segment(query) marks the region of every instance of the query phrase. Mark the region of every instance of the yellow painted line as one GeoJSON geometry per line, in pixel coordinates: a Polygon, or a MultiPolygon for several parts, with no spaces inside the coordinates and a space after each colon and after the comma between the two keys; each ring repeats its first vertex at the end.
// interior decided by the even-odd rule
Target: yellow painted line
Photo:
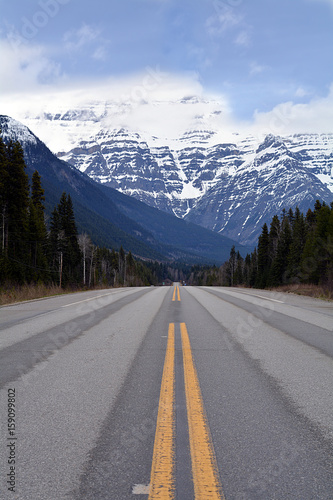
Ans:
{"type": "Polygon", "coordinates": [[[176,299],[176,291],[177,293],[177,300],[179,301],[181,301],[180,296],[179,286],[178,285],[174,287],[173,295],[172,300],[173,301],[175,301],[176,299]]]}
{"type": "Polygon", "coordinates": [[[224,500],[224,496],[221,488],[214,450],[210,435],[209,427],[205,413],[199,382],[193,359],[188,333],[185,323],[180,324],[182,343],[185,386],[187,411],[189,431],[190,448],[192,465],[192,470],[194,486],[195,500],[224,500]]]}
{"type": "Polygon", "coordinates": [[[175,426],[175,406],[174,402],[175,398],[175,332],[174,323],[169,323],[168,340],[164,365],[160,395],[153,454],[150,483],[149,500],[170,500],[174,499],[174,458],[175,446],[174,442],[175,426]]]}

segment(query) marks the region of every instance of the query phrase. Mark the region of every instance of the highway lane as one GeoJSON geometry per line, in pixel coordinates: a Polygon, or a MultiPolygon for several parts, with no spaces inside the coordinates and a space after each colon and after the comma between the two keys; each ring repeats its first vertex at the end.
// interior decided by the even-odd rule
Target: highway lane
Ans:
{"type": "Polygon", "coordinates": [[[332,327],[333,311],[331,304],[316,300],[258,290],[182,287],[172,287],[105,290],[24,303],[0,309],[1,438],[0,445],[1,467],[0,499],[15,498],[24,500],[131,499],[150,498],[176,498],[182,500],[197,498],[256,499],[328,499],[333,497],[332,479],[333,399],[332,327]],[[15,389],[16,405],[17,444],[15,448],[17,462],[16,493],[7,490],[6,475],[8,471],[8,437],[7,421],[8,389],[15,389]]]}

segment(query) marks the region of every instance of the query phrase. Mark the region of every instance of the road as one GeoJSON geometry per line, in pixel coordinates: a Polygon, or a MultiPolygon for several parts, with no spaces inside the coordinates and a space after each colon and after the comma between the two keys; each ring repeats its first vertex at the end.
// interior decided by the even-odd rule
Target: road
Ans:
{"type": "Polygon", "coordinates": [[[241,500],[253,499],[316,500],[333,498],[333,467],[332,452],[333,430],[333,303],[293,295],[257,290],[215,287],[181,287],[177,284],[172,287],[128,288],[92,291],[21,303],[0,308],[0,450],[1,466],[0,499],[59,500],[214,499],[241,500]]]}

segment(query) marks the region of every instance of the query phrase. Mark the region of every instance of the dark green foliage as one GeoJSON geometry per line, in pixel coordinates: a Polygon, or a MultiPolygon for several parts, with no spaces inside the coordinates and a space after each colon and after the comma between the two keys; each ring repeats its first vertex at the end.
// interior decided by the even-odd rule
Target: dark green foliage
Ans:
{"type": "Polygon", "coordinates": [[[282,211],[281,219],[275,215],[272,220],[269,233],[266,223],[263,227],[262,232],[258,240],[258,248],[246,256],[244,261],[231,252],[230,258],[221,268],[220,273],[222,277],[219,283],[227,286],[239,284],[252,287],[275,287],[286,284],[301,283],[307,283],[318,284],[333,289],[333,203],[329,206],[317,200],[313,211],[309,209],[305,217],[298,207],[294,210],[282,211]]]}
{"type": "Polygon", "coordinates": [[[41,179],[39,174],[36,170],[32,177],[31,195],[29,203],[29,246],[30,268],[30,281],[39,282],[37,281],[46,282],[51,281],[48,265],[47,254],[48,242],[46,224],[45,226],[44,212],[45,208],[43,203],[45,200],[44,191],[41,185],[41,179]]]}
{"type": "Polygon", "coordinates": [[[287,280],[286,275],[288,263],[288,258],[290,247],[292,240],[292,234],[290,225],[289,218],[285,216],[281,223],[281,227],[278,241],[275,255],[273,259],[272,264],[269,270],[269,277],[265,284],[262,288],[263,288],[267,285],[272,286],[277,286],[286,282],[287,280]]]}
{"type": "Polygon", "coordinates": [[[52,213],[50,228],[51,258],[54,270],[58,267],[59,275],[59,282],[60,286],[69,284],[74,285],[81,281],[81,268],[82,256],[78,241],[78,235],[75,220],[72,201],[70,195],[63,193],[59,203],[52,213]]]}
{"type": "Polygon", "coordinates": [[[306,222],[304,216],[297,206],[295,213],[295,217],[293,222],[292,231],[292,239],[289,251],[288,258],[288,273],[291,280],[296,282],[300,281],[298,277],[301,271],[301,262],[302,254],[306,241],[307,233],[307,229],[306,222]]]}
{"type": "Polygon", "coordinates": [[[270,266],[269,243],[269,237],[267,224],[264,224],[261,235],[259,237],[258,244],[257,275],[255,285],[258,288],[264,288],[267,284],[270,266]]]}
{"type": "Polygon", "coordinates": [[[7,146],[0,137],[0,221],[1,235],[0,258],[0,285],[7,283],[15,284],[32,283],[55,283],[65,287],[74,287],[102,285],[109,286],[119,285],[138,286],[158,283],[157,275],[144,263],[136,261],[131,252],[127,254],[121,245],[118,253],[114,250],[96,247],[87,234],[78,235],[71,195],[63,193],[58,204],[52,212],[48,228],[46,227],[44,214],[46,202],[40,176],[36,170],[32,175],[30,193],[28,177],[26,173],[23,151],[19,143],[10,142],[7,146]]]}
{"type": "Polygon", "coordinates": [[[332,287],[332,274],[333,252],[333,232],[332,228],[333,222],[333,208],[323,204],[320,208],[317,201],[314,214],[315,221],[311,224],[301,257],[300,267],[302,281],[310,283],[321,284],[332,287]]]}
{"type": "MultiPolygon", "coordinates": [[[[36,170],[31,176],[31,193],[25,168],[23,151],[19,143],[9,142],[6,146],[0,137],[0,284],[7,282],[15,284],[36,282],[55,283],[65,286],[136,286],[169,283],[177,281],[195,285],[201,285],[266,287],[298,282],[320,284],[333,288],[333,203],[329,206],[317,200],[313,211],[309,209],[305,217],[299,209],[283,211],[281,217],[274,216],[270,225],[264,224],[258,243],[258,248],[244,258],[232,245],[229,258],[221,267],[211,266],[191,266],[177,262],[172,263],[139,261],[129,250],[133,246],[144,256],[146,242],[138,240],[108,222],[108,228],[114,229],[113,238],[119,251],[92,242],[89,236],[91,227],[103,224],[102,218],[94,219],[96,215],[92,214],[89,228],[81,227],[80,231],[89,233],[79,235],[75,219],[73,202],[71,196],[63,193],[51,216],[48,229],[45,224],[44,210],[50,201],[45,199],[40,176],[36,170]]],[[[153,258],[162,255],[150,249],[153,258]]],[[[80,211],[80,203],[75,201],[80,211]]],[[[163,251],[167,248],[164,242],[163,251]]]]}
{"type": "Polygon", "coordinates": [[[25,165],[23,151],[19,143],[10,142],[6,146],[1,140],[0,149],[0,197],[1,219],[1,279],[9,279],[20,283],[24,283],[25,272],[25,268],[28,264],[28,226],[29,204],[29,190],[28,177],[25,171],[25,165]]]}

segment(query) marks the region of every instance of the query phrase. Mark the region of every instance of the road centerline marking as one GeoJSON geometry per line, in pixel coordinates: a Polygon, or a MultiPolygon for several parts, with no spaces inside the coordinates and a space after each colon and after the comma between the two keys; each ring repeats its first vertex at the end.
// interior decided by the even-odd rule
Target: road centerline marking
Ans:
{"type": "Polygon", "coordinates": [[[182,342],[184,373],[187,412],[189,432],[190,448],[195,497],[196,500],[224,500],[224,496],[221,488],[215,454],[211,438],[208,424],[205,412],[198,378],[193,359],[188,333],[185,323],[181,323],[180,326],[182,342]]]}
{"type": "Polygon", "coordinates": [[[151,474],[148,500],[160,499],[163,500],[172,500],[174,497],[174,457],[175,447],[174,443],[175,439],[175,361],[175,328],[174,323],[169,323],[168,339],[162,378],[155,436],[151,474]]]}
{"type": "Polygon", "coordinates": [[[178,285],[174,287],[172,301],[176,301],[176,295],[177,297],[177,301],[181,301],[179,287],[178,285]]]}

